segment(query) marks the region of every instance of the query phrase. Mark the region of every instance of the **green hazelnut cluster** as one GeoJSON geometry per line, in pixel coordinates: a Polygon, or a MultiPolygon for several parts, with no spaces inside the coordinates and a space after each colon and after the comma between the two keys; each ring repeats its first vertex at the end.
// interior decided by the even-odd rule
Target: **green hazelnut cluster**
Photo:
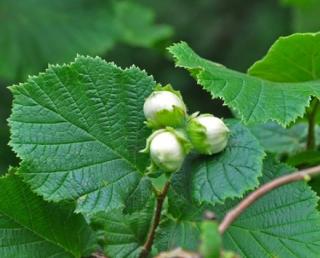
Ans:
{"type": "Polygon", "coordinates": [[[143,108],[147,126],[154,130],[147,140],[146,148],[141,152],[149,153],[152,163],[150,168],[159,168],[167,173],[177,172],[180,169],[187,154],[193,149],[201,154],[210,155],[223,151],[227,145],[230,132],[228,128],[222,120],[210,114],[200,114],[198,112],[189,116],[187,113],[187,109],[180,92],[176,91],[169,85],[163,87],[158,85],[148,98],[146,98],[143,108]]]}

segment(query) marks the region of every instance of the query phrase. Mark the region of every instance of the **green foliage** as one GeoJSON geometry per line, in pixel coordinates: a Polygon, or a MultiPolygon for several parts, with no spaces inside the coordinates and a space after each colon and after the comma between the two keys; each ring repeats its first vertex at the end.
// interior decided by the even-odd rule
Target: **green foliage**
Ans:
{"type": "Polygon", "coordinates": [[[246,127],[237,121],[233,120],[225,122],[230,129],[231,133],[227,148],[222,152],[216,155],[210,156],[196,156],[190,157],[180,172],[176,173],[173,178],[175,191],[186,196],[186,191],[192,191],[187,195],[191,197],[199,203],[205,202],[211,204],[222,203],[227,199],[241,196],[247,191],[254,188],[259,184],[258,179],[261,175],[262,165],[262,160],[264,156],[263,149],[255,138],[246,127]]]}
{"type": "MultiPolygon", "coordinates": [[[[14,100],[10,118],[11,138],[10,145],[21,160],[20,168],[0,180],[0,257],[84,257],[96,252],[102,252],[110,258],[145,258],[180,247],[187,251],[200,252],[205,258],[236,257],[233,251],[244,257],[317,257],[320,252],[320,215],[316,208],[318,198],[304,181],[283,186],[269,193],[254,203],[220,236],[218,225],[226,213],[257,187],[277,177],[291,173],[294,169],[278,162],[271,156],[265,157],[264,151],[288,155],[294,164],[305,165],[302,161],[318,163],[318,150],[301,153],[305,145],[307,130],[306,123],[293,124],[299,116],[303,116],[312,96],[319,97],[319,53],[320,34],[296,34],[278,40],[263,59],[254,64],[245,75],[199,57],[186,43],[178,43],[168,49],[176,59],[177,65],[189,70],[198,83],[214,97],[219,97],[240,116],[240,120],[230,119],[225,120],[231,134],[226,149],[214,155],[203,156],[193,153],[187,157],[181,170],[170,174],[158,169],[152,174],[146,173],[150,158],[140,152],[152,130],[147,128],[143,111],[144,100],[155,90],[156,82],[143,71],[134,66],[124,69],[98,58],[79,56],[71,64],[52,66],[37,76],[31,77],[24,83],[10,87],[14,100]],[[217,213],[217,221],[203,221],[205,211],[217,213]],[[292,127],[285,129],[269,119],[292,127]],[[248,128],[243,123],[259,124],[248,128]]],[[[153,14],[131,2],[118,1],[102,2],[98,0],[86,10],[86,2],[44,2],[31,12],[28,2],[18,4],[21,13],[16,22],[22,22],[22,27],[40,23],[36,14],[43,14],[49,4],[48,21],[40,25],[43,30],[60,20],[65,7],[78,7],[74,13],[78,20],[83,12],[91,12],[97,19],[88,18],[76,24],[74,17],[64,16],[71,26],[64,29],[77,38],[74,25],[88,37],[95,38],[87,52],[104,51],[116,41],[126,42],[135,45],[148,46],[168,34],[168,27],[153,27],[153,14]],[[114,38],[105,37],[102,42],[95,33],[103,31],[106,25],[114,38]],[[25,18],[27,13],[35,14],[29,20],[25,18]],[[87,35],[85,29],[91,30],[87,35]]],[[[188,144],[187,124],[183,123],[177,130],[188,144]]],[[[30,61],[30,70],[23,70],[26,63],[18,63],[20,76],[35,69],[30,61]]],[[[59,53],[55,57],[71,58],[74,53],[59,53]]],[[[77,41],[85,52],[87,41],[77,41]]],[[[68,43],[66,37],[55,48],[68,43]]],[[[14,69],[6,76],[16,76],[14,69]]],[[[37,46],[36,36],[39,31],[32,33],[37,46]]],[[[52,33],[48,39],[56,38],[57,34],[52,33]]]]}
{"type": "MultiPolygon", "coordinates": [[[[299,33],[286,37],[281,37],[273,44],[265,57],[254,64],[249,68],[248,73],[253,76],[275,82],[306,82],[315,80],[319,80],[320,72],[320,65],[319,67],[320,57],[318,54],[319,49],[318,47],[320,40],[320,34],[310,33],[299,33]]],[[[300,84],[301,90],[308,90],[308,85],[300,84]]]]}
{"type": "Polygon", "coordinates": [[[318,58],[317,51],[320,40],[320,34],[296,34],[291,36],[279,39],[271,48],[266,57],[252,66],[249,70],[250,75],[243,74],[229,69],[200,57],[185,43],[174,44],[169,50],[176,60],[177,66],[188,69],[197,80],[198,83],[214,97],[222,98],[228,106],[239,112],[243,120],[248,123],[261,123],[270,120],[275,120],[283,125],[287,125],[298,117],[304,115],[305,107],[309,105],[310,96],[320,97],[320,89],[318,79],[318,58]]]}
{"type": "Polygon", "coordinates": [[[218,230],[218,224],[215,222],[209,221],[205,221],[201,223],[201,241],[200,252],[203,256],[205,258],[220,258],[222,239],[221,241],[221,236],[218,230]]]}
{"type": "Polygon", "coordinates": [[[88,212],[106,211],[117,208],[123,207],[128,200],[134,200],[147,201],[150,185],[145,181],[141,183],[148,160],[146,155],[138,153],[144,146],[146,137],[149,131],[143,123],[144,119],[142,108],[145,97],[149,95],[155,85],[153,79],[144,72],[135,67],[123,70],[98,58],[78,57],[75,62],[68,65],[51,67],[44,73],[36,77],[30,77],[26,83],[11,87],[14,98],[13,110],[10,120],[12,138],[10,144],[21,159],[23,169],[19,172],[34,191],[41,195],[47,200],[59,201],[70,199],[77,199],[77,211],[88,212]]]}
{"type": "Polygon", "coordinates": [[[121,210],[117,210],[107,213],[97,213],[92,219],[93,228],[102,235],[102,247],[104,251],[109,257],[126,258],[138,258],[148,233],[153,213],[154,205],[150,203],[138,212],[128,215],[124,215],[121,210]]]}
{"type": "MultiPolygon", "coordinates": [[[[270,122],[263,124],[251,126],[250,125],[250,129],[260,142],[266,151],[277,154],[293,154],[305,150],[308,131],[308,127],[307,123],[300,123],[296,124],[289,128],[284,128],[278,124],[274,122],[270,122]]],[[[320,136],[320,131],[318,125],[316,131],[317,145],[319,144],[320,136]]]]}
{"type": "MultiPolygon", "coordinates": [[[[256,202],[243,213],[230,227],[224,236],[224,244],[225,248],[233,250],[240,254],[242,258],[271,257],[307,257],[314,258],[318,257],[320,252],[319,236],[320,226],[320,215],[316,209],[318,199],[315,194],[305,182],[296,182],[276,189],[266,195],[256,202]]],[[[279,164],[269,156],[265,161],[261,183],[265,183],[279,176],[290,173],[293,169],[283,164],[279,164]]],[[[227,201],[223,206],[215,207],[215,211],[221,216],[228,210],[236,205],[238,201],[227,201]]]]}
{"type": "Polygon", "coordinates": [[[48,0],[33,0],[17,1],[5,0],[0,2],[0,8],[3,14],[0,19],[1,23],[0,52],[1,59],[0,66],[0,76],[4,79],[11,80],[24,79],[27,75],[36,73],[45,68],[48,63],[60,63],[73,60],[78,53],[92,55],[103,54],[117,42],[122,42],[136,46],[150,46],[172,34],[171,27],[153,24],[154,16],[152,11],[135,3],[127,1],[98,0],[94,1],[78,0],[71,0],[67,1],[61,0],[54,1],[48,0]]]}
{"type": "Polygon", "coordinates": [[[289,157],[286,161],[286,163],[292,166],[298,167],[305,166],[314,166],[320,163],[320,152],[318,151],[307,150],[293,155],[289,157]]]}
{"type": "Polygon", "coordinates": [[[181,247],[188,250],[196,250],[199,244],[200,230],[200,223],[192,220],[178,220],[174,218],[167,218],[163,220],[158,229],[154,244],[158,251],[162,251],[171,250],[177,247],[181,247]]]}
{"type": "Polygon", "coordinates": [[[28,257],[33,258],[54,257],[61,258],[82,257],[82,255],[86,255],[92,246],[94,237],[93,233],[81,215],[77,215],[73,213],[73,205],[47,203],[40,197],[31,192],[28,186],[24,183],[15,175],[11,174],[1,178],[0,179],[0,256],[4,258],[28,257]]]}
{"type": "MultiPolygon", "coordinates": [[[[283,186],[269,193],[256,202],[243,213],[230,227],[223,237],[223,245],[225,249],[235,251],[243,258],[268,257],[316,257],[320,250],[319,239],[320,215],[316,208],[318,199],[315,194],[305,182],[299,182],[283,186]]],[[[198,207],[189,200],[183,198],[177,199],[177,195],[173,196],[169,195],[169,200],[173,203],[174,211],[170,214],[175,214],[172,220],[176,221],[177,228],[162,228],[161,233],[165,234],[164,230],[168,231],[166,243],[174,243],[165,247],[170,249],[180,245],[187,250],[196,250],[194,243],[200,243],[200,235],[199,231],[189,231],[185,226],[184,231],[178,230],[180,224],[188,219],[190,220],[192,212],[198,216],[198,227],[200,227],[199,218],[199,214],[202,213],[205,207],[198,207]],[[189,234],[184,241],[177,241],[177,238],[185,236],[189,234]],[[177,214],[190,214],[187,216],[179,217],[177,214]],[[185,240],[192,238],[191,243],[185,240]]],[[[275,161],[270,155],[264,162],[263,176],[260,180],[261,185],[275,178],[292,172],[293,168],[275,161]]],[[[220,221],[225,213],[237,204],[241,199],[228,200],[223,204],[216,205],[215,207],[207,207],[207,209],[212,210],[218,215],[220,221]]],[[[211,246],[219,243],[212,238],[211,242],[211,246]]],[[[211,235],[214,232],[210,230],[211,235]]]]}
{"type": "Polygon", "coordinates": [[[200,226],[205,206],[194,205],[191,200],[188,199],[188,197],[181,194],[177,194],[175,191],[171,190],[168,195],[168,207],[157,232],[155,239],[155,245],[158,251],[162,251],[171,250],[178,247],[181,247],[187,250],[191,250],[196,251],[200,242],[200,226]]]}

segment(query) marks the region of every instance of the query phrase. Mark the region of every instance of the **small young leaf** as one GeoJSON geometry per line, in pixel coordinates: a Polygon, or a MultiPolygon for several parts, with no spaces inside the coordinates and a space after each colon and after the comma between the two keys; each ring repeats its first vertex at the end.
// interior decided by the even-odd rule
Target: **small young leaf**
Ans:
{"type": "Polygon", "coordinates": [[[0,178],[0,257],[10,258],[17,257],[27,257],[38,258],[49,257],[62,258],[81,257],[86,254],[94,236],[93,233],[81,215],[77,215],[73,213],[73,207],[65,204],[61,205],[49,203],[44,201],[30,190],[28,186],[19,179],[16,175],[9,174],[5,177],[0,178]]]}
{"type": "Polygon", "coordinates": [[[221,247],[222,241],[221,236],[218,230],[218,225],[216,222],[210,221],[205,221],[201,223],[201,239],[200,252],[203,256],[205,258],[219,258],[221,253],[221,247]]]}
{"type": "Polygon", "coordinates": [[[119,208],[124,206],[130,198],[139,199],[139,203],[146,201],[150,191],[150,183],[139,183],[144,179],[144,171],[148,163],[148,157],[138,152],[145,146],[145,140],[150,132],[144,124],[144,118],[142,110],[145,97],[149,95],[155,85],[153,79],[144,72],[135,67],[123,70],[98,58],[80,57],[69,65],[51,67],[37,77],[30,77],[26,83],[11,87],[14,96],[13,109],[9,122],[11,127],[11,140],[10,144],[21,159],[24,169],[19,172],[29,184],[34,191],[40,194],[47,200],[59,201],[69,199],[74,199],[78,201],[77,212],[94,212],[119,208]]]}
{"type": "MultiPolygon", "coordinates": [[[[230,249],[240,254],[242,258],[297,257],[302,257],[315,258],[319,257],[320,249],[320,213],[316,210],[317,202],[317,198],[315,193],[307,186],[306,182],[297,182],[283,186],[272,191],[257,201],[251,206],[232,224],[224,235],[223,241],[225,249],[230,249]]],[[[265,183],[279,176],[292,172],[293,169],[285,165],[275,162],[272,157],[268,157],[265,161],[264,168],[264,174],[261,183],[265,183]]],[[[221,218],[222,218],[226,211],[230,209],[236,205],[238,201],[227,201],[224,206],[218,206],[214,209],[221,218]]]]}
{"type": "Polygon", "coordinates": [[[231,133],[227,148],[222,152],[216,155],[210,156],[201,156],[189,157],[181,171],[175,174],[173,180],[173,187],[177,193],[190,196],[195,200],[200,203],[204,202],[210,204],[222,203],[229,198],[239,197],[247,191],[256,187],[259,183],[258,179],[262,174],[262,162],[264,155],[263,149],[250,131],[239,122],[234,120],[227,120],[226,123],[230,129],[231,133]]]}
{"type": "Polygon", "coordinates": [[[233,109],[237,110],[246,123],[261,123],[271,120],[275,120],[283,125],[287,125],[298,117],[304,115],[305,107],[309,105],[310,96],[320,97],[319,67],[320,34],[313,34],[295,34],[289,37],[281,38],[273,45],[265,58],[254,65],[249,71],[250,75],[234,71],[220,65],[199,57],[186,43],[178,43],[169,48],[169,50],[176,60],[176,65],[189,70],[203,88],[212,94],[212,96],[222,98],[227,105],[233,109]]]}

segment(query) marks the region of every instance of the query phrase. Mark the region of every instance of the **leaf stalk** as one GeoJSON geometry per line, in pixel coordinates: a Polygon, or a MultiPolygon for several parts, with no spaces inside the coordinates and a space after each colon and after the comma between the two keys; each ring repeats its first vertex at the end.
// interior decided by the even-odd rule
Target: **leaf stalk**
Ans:
{"type": "Polygon", "coordinates": [[[141,252],[139,258],[147,258],[150,252],[151,251],[155,236],[156,230],[159,224],[160,224],[162,208],[170,186],[170,181],[167,181],[163,189],[160,193],[157,194],[156,203],[156,208],[154,214],[153,221],[146,240],[145,244],[144,244],[141,252]]]}

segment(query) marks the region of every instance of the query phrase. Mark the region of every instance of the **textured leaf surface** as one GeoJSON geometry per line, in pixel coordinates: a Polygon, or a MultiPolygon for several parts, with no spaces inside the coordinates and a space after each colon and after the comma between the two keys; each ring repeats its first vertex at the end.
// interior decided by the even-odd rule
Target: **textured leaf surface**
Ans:
{"type": "MultiPolygon", "coordinates": [[[[274,122],[268,122],[268,123],[260,125],[251,126],[250,129],[260,142],[266,151],[273,153],[281,154],[285,153],[290,154],[305,150],[306,146],[306,142],[308,131],[308,124],[304,123],[297,124],[287,129],[274,122]]],[[[317,144],[319,144],[320,136],[320,131],[318,125],[316,128],[316,138],[317,144]]]]}
{"type": "Polygon", "coordinates": [[[174,249],[180,247],[186,250],[193,251],[197,251],[200,239],[200,224],[203,217],[203,213],[205,209],[205,205],[198,205],[192,202],[188,194],[185,195],[176,193],[171,186],[168,196],[168,206],[161,222],[157,231],[155,239],[155,245],[158,251],[162,252],[174,249]]]}
{"type": "Polygon", "coordinates": [[[77,53],[94,55],[101,54],[111,48],[114,43],[119,41],[138,46],[149,46],[155,42],[171,35],[171,30],[168,26],[155,25],[152,11],[137,4],[126,1],[114,1],[108,0],[104,1],[70,0],[66,1],[62,0],[27,0],[21,1],[1,0],[0,5],[2,12],[0,19],[0,54],[1,58],[0,67],[0,77],[11,80],[23,79],[29,74],[34,74],[45,68],[48,63],[54,63],[70,61],[75,58],[77,53]],[[141,28],[138,34],[137,27],[141,28]],[[130,9],[130,15],[126,15],[130,9]]]}
{"type": "Polygon", "coordinates": [[[138,212],[128,215],[124,215],[120,210],[116,210],[109,213],[99,213],[94,216],[92,224],[95,229],[103,235],[104,241],[104,250],[106,255],[111,258],[138,258],[141,252],[141,248],[146,240],[153,214],[154,202],[150,202],[148,205],[138,212]]]}
{"type": "Polygon", "coordinates": [[[10,120],[12,138],[11,145],[14,150],[23,161],[22,165],[25,169],[20,172],[35,192],[41,194],[45,199],[56,201],[67,199],[74,199],[78,201],[78,211],[85,212],[94,212],[107,209],[119,208],[130,198],[141,200],[141,194],[148,196],[150,184],[141,182],[148,157],[137,152],[144,147],[146,136],[150,133],[143,123],[144,119],[142,110],[145,97],[149,95],[155,85],[153,79],[137,68],[133,67],[123,70],[98,58],[92,58],[78,57],[74,63],[60,67],[51,67],[44,73],[36,77],[29,78],[27,82],[11,88],[14,96],[13,110],[10,120]]]}
{"type": "Polygon", "coordinates": [[[213,97],[218,97],[223,99],[226,105],[238,111],[246,123],[261,123],[270,120],[275,120],[283,125],[287,125],[298,117],[304,115],[305,107],[309,105],[310,96],[320,97],[320,84],[318,75],[320,67],[320,47],[320,34],[296,34],[285,38],[281,38],[274,44],[266,57],[262,60],[254,65],[249,71],[251,75],[244,74],[227,68],[207,60],[200,57],[185,43],[178,43],[169,48],[176,61],[177,66],[188,69],[204,89],[211,93],[213,97]]]}
{"type": "MultiPolygon", "coordinates": [[[[316,209],[317,203],[317,199],[316,195],[305,182],[298,182],[283,186],[269,193],[256,202],[243,213],[230,227],[224,235],[224,248],[236,251],[242,258],[287,257],[303,257],[314,258],[319,257],[320,249],[320,217],[319,213],[316,209]]],[[[292,168],[285,165],[274,162],[272,158],[268,158],[265,162],[264,167],[264,174],[261,183],[265,183],[275,178],[292,171],[292,168]]],[[[227,210],[231,209],[237,202],[233,201],[229,201],[222,207],[215,207],[215,211],[221,216],[227,210]]]]}
{"type": "Polygon", "coordinates": [[[199,244],[200,230],[200,221],[196,222],[191,220],[180,220],[169,218],[165,218],[161,223],[157,232],[154,244],[158,251],[163,251],[172,250],[178,247],[182,247],[184,249],[192,251],[196,251],[199,244]]]}
{"type": "Polygon", "coordinates": [[[263,149],[251,132],[239,122],[234,120],[225,121],[232,132],[226,149],[222,152],[216,155],[210,156],[195,156],[190,158],[185,164],[180,172],[176,173],[173,179],[174,183],[173,187],[177,193],[185,195],[192,195],[195,200],[200,203],[205,202],[211,204],[222,203],[227,199],[241,196],[247,191],[256,187],[259,183],[258,179],[262,174],[262,160],[264,156],[263,149]],[[189,193],[185,191],[191,191],[189,193]]]}
{"type": "Polygon", "coordinates": [[[20,180],[17,176],[10,175],[0,179],[0,257],[7,258],[31,258],[41,258],[45,257],[56,258],[61,258],[80,257],[85,254],[86,249],[91,240],[90,239],[93,235],[89,227],[85,222],[82,216],[74,214],[72,207],[65,205],[59,205],[45,202],[38,196],[31,192],[28,186],[20,180]]]}

